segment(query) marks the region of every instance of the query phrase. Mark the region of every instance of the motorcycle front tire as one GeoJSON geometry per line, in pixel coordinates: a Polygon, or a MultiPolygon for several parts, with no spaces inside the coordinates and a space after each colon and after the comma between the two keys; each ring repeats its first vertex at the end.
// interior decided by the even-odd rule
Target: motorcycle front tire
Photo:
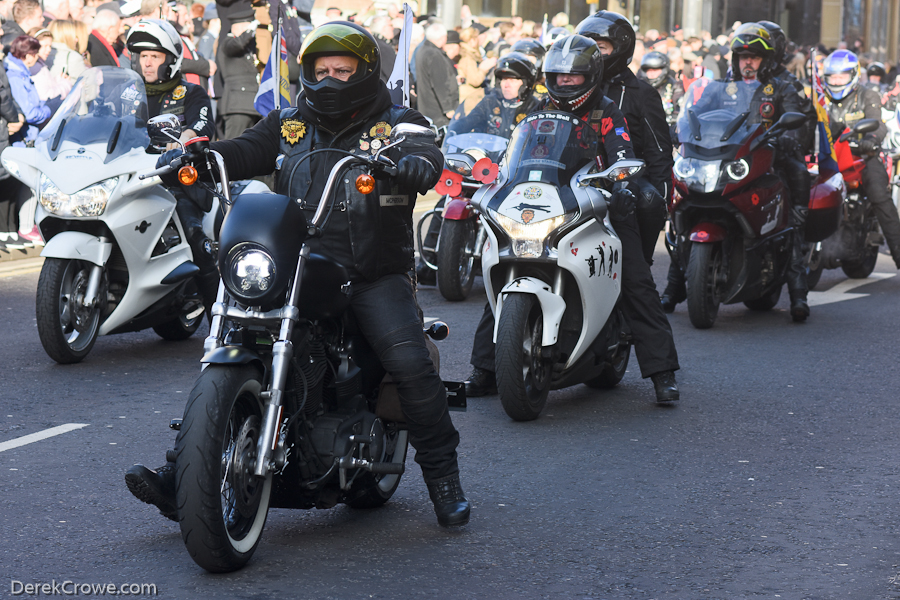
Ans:
{"type": "Polygon", "coordinates": [[[461,301],[466,299],[472,288],[475,278],[475,246],[477,234],[477,223],[474,218],[459,220],[451,220],[444,218],[436,252],[438,269],[437,274],[438,288],[444,298],[450,301],[461,301]]]}
{"type": "Polygon", "coordinates": [[[541,345],[543,322],[541,308],[534,295],[515,293],[507,296],[503,303],[499,324],[495,355],[496,381],[502,405],[508,416],[517,421],[535,420],[540,414],[549,395],[552,370],[551,359],[542,356],[541,345]]]}
{"type": "Polygon", "coordinates": [[[261,373],[252,365],[210,365],[201,374],[189,397],[176,444],[176,501],[183,540],[191,557],[199,566],[212,573],[232,572],[242,568],[251,558],[260,541],[267,517],[273,477],[271,472],[263,479],[253,477],[250,466],[255,458],[258,439],[262,428],[263,405],[260,397],[263,387],[261,373]]]}
{"type": "Polygon", "coordinates": [[[716,320],[719,307],[719,301],[717,297],[717,281],[718,270],[721,266],[721,250],[718,244],[699,243],[694,242],[691,247],[689,260],[686,272],[687,300],[690,320],[694,327],[700,329],[711,328],[716,320]]]}
{"type": "Polygon", "coordinates": [[[100,301],[90,308],[86,308],[80,303],[86,292],[90,274],[95,265],[85,261],[54,258],[46,258],[42,267],[38,282],[36,298],[36,319],[40,342],[48,355],[59,364],[72,364],[82,361],[91,350],[98,336],[100,321],[100,301]]]}

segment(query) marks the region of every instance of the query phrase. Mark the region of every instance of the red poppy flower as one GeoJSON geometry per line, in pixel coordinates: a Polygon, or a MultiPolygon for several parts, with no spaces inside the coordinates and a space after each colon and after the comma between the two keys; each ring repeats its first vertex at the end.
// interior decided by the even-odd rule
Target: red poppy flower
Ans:
{"type": "Polygon", "coordinates": [[[485,157],[477,161],[474,166],[472,172],[472,176],[475,180],[486,184],[490,184],[494,182],[498,175],[499,169],[499,165],[492,162],[489,158],[485,157]]]}
{"type": "Polygon", "coordinates": [[[457,173],[444,169],[441,176],[441,179],[435,187],[435,191],[442,195],[447,195],[452,197],[456,197],[462,194],[462,186],[463,176],[457,173]]]}

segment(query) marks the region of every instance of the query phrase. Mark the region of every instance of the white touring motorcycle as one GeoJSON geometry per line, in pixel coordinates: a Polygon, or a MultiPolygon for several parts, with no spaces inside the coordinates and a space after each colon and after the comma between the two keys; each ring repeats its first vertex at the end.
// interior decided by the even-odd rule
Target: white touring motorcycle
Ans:
{"type": "Polygon", "coordinates": [[[643,162],[625,159],[596,174],[597,136],[588,124],[562,112],[543,112],[526,117],[514,130],[496,182],[477,191],[472,202],[479,208],[488,233],[481,258],[486,292],[495,315],[496,373],[498,388],[504,410],[515,420],[537,419],[551,390],[583,383],[596,388],[612,388],[623,378],[630,354],[630,339],[617,304],[621,285],[621,244],[607,216],[608,192],[593,185],[622,181],[640,172],[643,162]]]}
{"type": "MultiPolygon", "coordinates": [[[[144,85],[138,74],[129,69],[98,67],[86,70],[32,148],[7,148],[2,155],[3,165],[12,175],[34,190],[38,198],[36,220],[46,244],[42,254],[45,259],[37,288],[36,315],[40,340],[49,357],[62,364],[79,362],[90,352],[98,336],[153,328],[163,339],[178,340],[190,337],[201,323],[204,311],[195,280],[198,270],[176,211],[176,200],[156,178],[141,180],[137,174],[154,169],[158,156],[146,153],[150,140],[147,129],[148,109],[144,85]]],[[[214,240],[215,207],[204,222],[208,237],[214,240]]],[[[251,187],[267,188],[257,181],[251,187]]]]}

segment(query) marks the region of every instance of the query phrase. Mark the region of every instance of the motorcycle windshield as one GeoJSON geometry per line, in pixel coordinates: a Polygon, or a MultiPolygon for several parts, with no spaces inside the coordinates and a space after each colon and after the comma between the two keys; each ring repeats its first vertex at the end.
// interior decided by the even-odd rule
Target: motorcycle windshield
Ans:
{"type": "Polygon", "coordinates": [[[144,83],[138,74],[130,69],[111,67],[94,67],[83,73],[51,120],[41,132],[36,142],[36,148],[46,144],[47,151],[54,160],[66,141],[79,146],[104,144],[100,153],[105,153],[105,164],[137,148],[146,149],[150,142],[147,127],[149,113],[144,83]]]}
{"type": "Polygon", "coordinates": [[[760,126],[755,118],[751,124],[750,106],[753,95],[761,83],[757,82],[712,81],[705,79],[697,79],[689,88],[684,97],[684,103],[677,122],[678,141],[682,144],[689,144],[706,149],[716,149],[726,145],[739,144],[760,126]]]}
{"type": "Polygon", "coordinates": [[[469,154],[474,157],[479,158],[486,156],[495,162],[499,161],[508,144],[509,140],[500,136],[483,133],[465,133],[445,138],[442,148],[444,155],[459,153],[469,154]]]}
{"type": "Polygon", "coordinates": [[[588,124],[574,116],[563,112],[539,112],[531,115],[522,120],[512,134],[505,157],[500,166],[503,173],[504,188],[527,182],[541,182],[560,187],[567,187],[573,175],[588,163],[596,160],[598,145],[596,134],[588,124]]]}

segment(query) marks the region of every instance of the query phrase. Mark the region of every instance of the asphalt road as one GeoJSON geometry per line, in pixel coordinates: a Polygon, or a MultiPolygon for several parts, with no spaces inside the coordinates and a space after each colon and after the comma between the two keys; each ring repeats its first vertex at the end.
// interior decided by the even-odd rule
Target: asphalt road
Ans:
{"type": "MultiPolygon", "coordinates": [[[[786,295],[771,313],[752,313],[740,305],[723,307],[713,330],[693,330],[683,304],[670,318],[679,348],[682,401],[673,410],[655,407],[651,383],[641,380],[635,362],[618,388],[605,394],[580,386],[553,393],[541,418],[528,424],[508,420],[497,397],[471,400],[468,412],[452,414],[462,437],[460,449],[463,484],[474,506],[470,525],[457,532],[439,529],[414,462],[391,502],[378,510],[271,511],[262,542],[249,566],[235,574],[212,576],[193,564],[183,547],[178,527],[131,497],[124,485],[123,472],[136,461],[157,467],[175,437],[166,424],[179,415],[198,372],[204,331],[184,343],[167,343],[148,332],[101,338],[82,365],[58,366],[45,355],[38,340],[33,310],[38,267],[26,260],[0,270],[0,301],[4,338],[0,353],[0,443],[70,423],[86,426],[0,453],[0,590],[12,598],[16,583],[155,584],[160,598],[432,598],[723,599],[762,598],[866,600],[900,598],[900,429],[898,351],[900,279],[886,256],[880,256],[876,277],[853,289],[839,270],[824,274],[810,319],[805,325],[790,323],[786,295]]],[[[419,292],[426,316],[448,321],[452,338],[440,343],[444,378],[464,379],[473,332],[485,300],[480,280],[468,302],[449,304],[431,287],[419,292]]],[[[658,251],[654,274],[661,283],[669,260],[658,251]]]]}

